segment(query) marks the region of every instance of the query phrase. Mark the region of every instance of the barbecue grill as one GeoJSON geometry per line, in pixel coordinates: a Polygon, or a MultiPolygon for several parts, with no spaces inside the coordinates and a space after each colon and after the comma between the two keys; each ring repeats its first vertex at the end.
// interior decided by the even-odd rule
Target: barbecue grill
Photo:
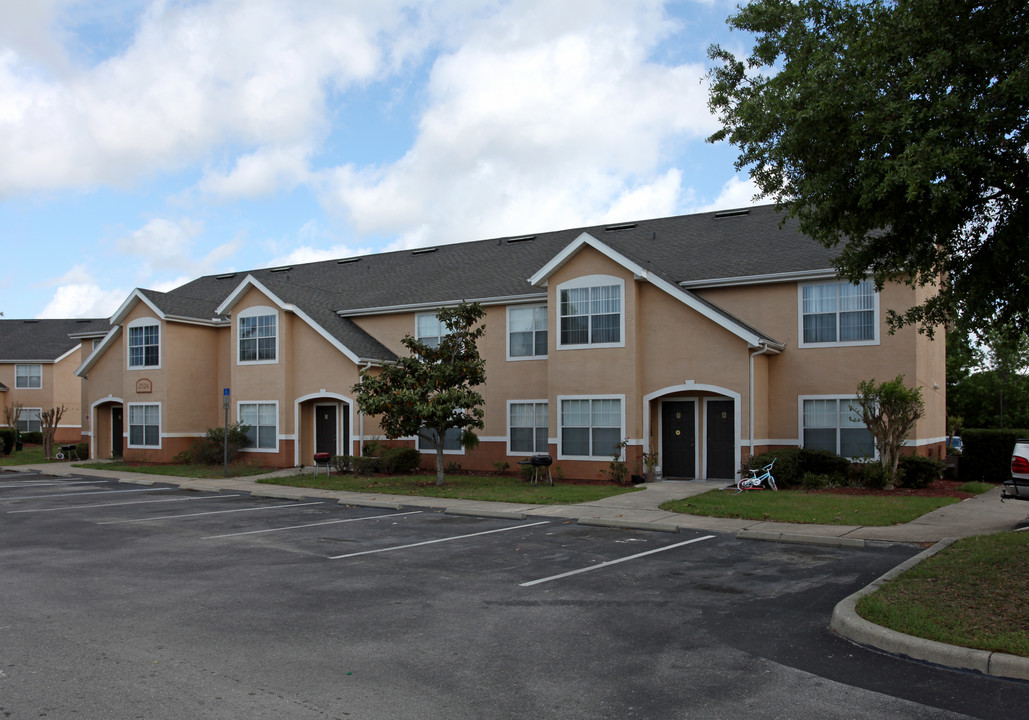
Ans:
{"type": "Polygon", "coordinates": [[[535,485],[540,481],[544,480],[552,486],[554,485],[550,469],[553,462],[552,456],[546,455],[535,455],[531,457],[521,461],[517,464],[525,466],[531,466],[533,471],[531,480],[531,484],[535,485]],[[546,478],[542,478],[544,468],[546,472],[546,478]]]}

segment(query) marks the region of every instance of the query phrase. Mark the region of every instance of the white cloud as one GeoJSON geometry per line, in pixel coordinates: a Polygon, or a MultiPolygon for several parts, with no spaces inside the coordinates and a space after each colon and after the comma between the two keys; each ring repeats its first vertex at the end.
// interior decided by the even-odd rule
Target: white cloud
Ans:
{"type": "Polygon", "coordinates": [[[495,13],[470,25],[464,44],[434,62],[428,89],[428,104],[420,120],[418,138],[403,159],[376,169],[345,166],[326,174],[325,206],[342,208],[359,233],[399,234],[398,246],[464,240],[498,234],[509,228],[544,229],[595,221],[612,213],[675,214],[682,197],[680,173],[663,165],[668,145],[705,136],[717,127],[706,107],[706,92],[700,82],[706,71],[699,63],[668,67],[650,61],[647,54],[671,29],[657,2],[554,2],[533,0],[506,4],[495,13]]]}
{"type": "Polygon", "coordinates": [[[718,196],[709,204],[693,208],[692,212],[707,212],[766,204],[773,201],[767,198],[756,198],[759,190],[755,182],[749,177],[743,180],[737,176],[733,176],[723,186],[718,196]]]}
{"type": "Polygon", "coordinates": [[[104,288],[92,282],[62,285],[58,287],[52,299],[37,317],[41,319],[48,318],[66,318],[109,317],[115,312],[128,295],[129,290],[104,288]]]}
{"type": "Polygon", "coordinates": [[[121,252],[142,257],[146,267],[158,266],[164,268],[184,268],[195,264],[189,256],[193,239],[203,232],[203,223],[186,218],[175,220],[163,218],[156,218],[149,221],[142,227],[116,240],[116,249],[121,252]]]}
{"type": "Polygon", "coordinates": [[[209,169],[198,184],[198,190],[224,199],[253,198],[270,195],[281,189],[289,189],[312,177],[308,167],[309,149],[302,146],[284,147],[264,147],[236,159],[234,167],[228,173],[209,169]]]}

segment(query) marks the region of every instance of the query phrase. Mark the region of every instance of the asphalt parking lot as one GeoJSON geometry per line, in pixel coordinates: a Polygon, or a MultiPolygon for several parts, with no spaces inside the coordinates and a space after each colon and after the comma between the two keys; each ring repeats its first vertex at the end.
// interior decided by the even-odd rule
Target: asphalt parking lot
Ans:
{"type": "Polygon", "coordinates": [[[1029,705],[1029,685],[927,666],[865,650],[832,635],[826,626],[834,603],[919,551],[916,546],[882,544],[859,550],[742,541],[726,534],[694,532],[671,534],[581,526],[558,519],[530,517],[523,521],[450,515],[430,510],[351,507],[314,499],[292,501],[126,485],[91,478],[54,478],[28,473],[0,473],[0,717],[21,718],[218,718],[921,718],[1022,716],[1029,705]]]}

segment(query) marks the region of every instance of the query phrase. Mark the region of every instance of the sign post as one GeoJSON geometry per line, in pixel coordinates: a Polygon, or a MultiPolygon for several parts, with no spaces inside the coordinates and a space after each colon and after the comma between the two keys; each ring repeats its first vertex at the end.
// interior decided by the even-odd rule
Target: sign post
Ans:
{"type": "Polygon", "coordinates": [[[230,388],[223,388],[224,429],[223,440],[223,477],[228,477],[228,420],[230,400],[230,388]]]}

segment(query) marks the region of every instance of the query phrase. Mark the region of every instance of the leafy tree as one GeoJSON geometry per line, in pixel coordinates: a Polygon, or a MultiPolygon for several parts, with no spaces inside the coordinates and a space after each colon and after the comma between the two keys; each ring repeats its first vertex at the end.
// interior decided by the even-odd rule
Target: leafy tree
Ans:
{"type": "Polygon", "coordinates": [[[877,384],[874,379],[860,382],[855,403],[860,410],[862,420],[874,437],[882,465],[888,474],[888,486],[896,485],[900,448],[917,421],[925,414],[925,408],[920,389],[906,387],[900,374],[895,379],[877,384]]]}
{"type": "Polygon", "coordinates": [[[478,303],[462,303],[459,307],[439,309],[437,316],[447,332],[434,347],[407,334],[401,341],[411,354],[383,367],[379,373],[363,371],[360,382],[352,388],[362,413],[379,416],[382,429],[387,438],[394,439],[418,435],[435,447],[436,453],[437,485],[444,483],[444,440],[448,429],[462,429],[462,444],[467,447],[478,444],[474,429],[483,429],[483,396],[475,389],[485,383],[485,362],[478,353],[477,342],[485,332],[485,326],[476,326],[486,313],[478,303]]]}
{"type": "Polygon", "coordinates": [[[1029,234],[1027,128],[1029,121],[1029,4],[1021,0],[755,0],[728,19],[730,27],[757,35],[751,55],[742,61],[720,46],[711,46],[709,56],[719,64],[712,71],[709,104],[724,126],[708,140],[729,140],[740,149],[736,169],[749,168],[763,196],[774,198],[799,224],[801,230],[827,247],[843,246],[835,264],[840,276],[855,281],[871,275],[878,288],[891,279],[915,286],[938,285],[938,292],[914,307],[888,312],[891,327],[914,323],[927,333],[959,311],[976,327],[1001,326],[1016,334],[1029,332],[1029,234]]]}

